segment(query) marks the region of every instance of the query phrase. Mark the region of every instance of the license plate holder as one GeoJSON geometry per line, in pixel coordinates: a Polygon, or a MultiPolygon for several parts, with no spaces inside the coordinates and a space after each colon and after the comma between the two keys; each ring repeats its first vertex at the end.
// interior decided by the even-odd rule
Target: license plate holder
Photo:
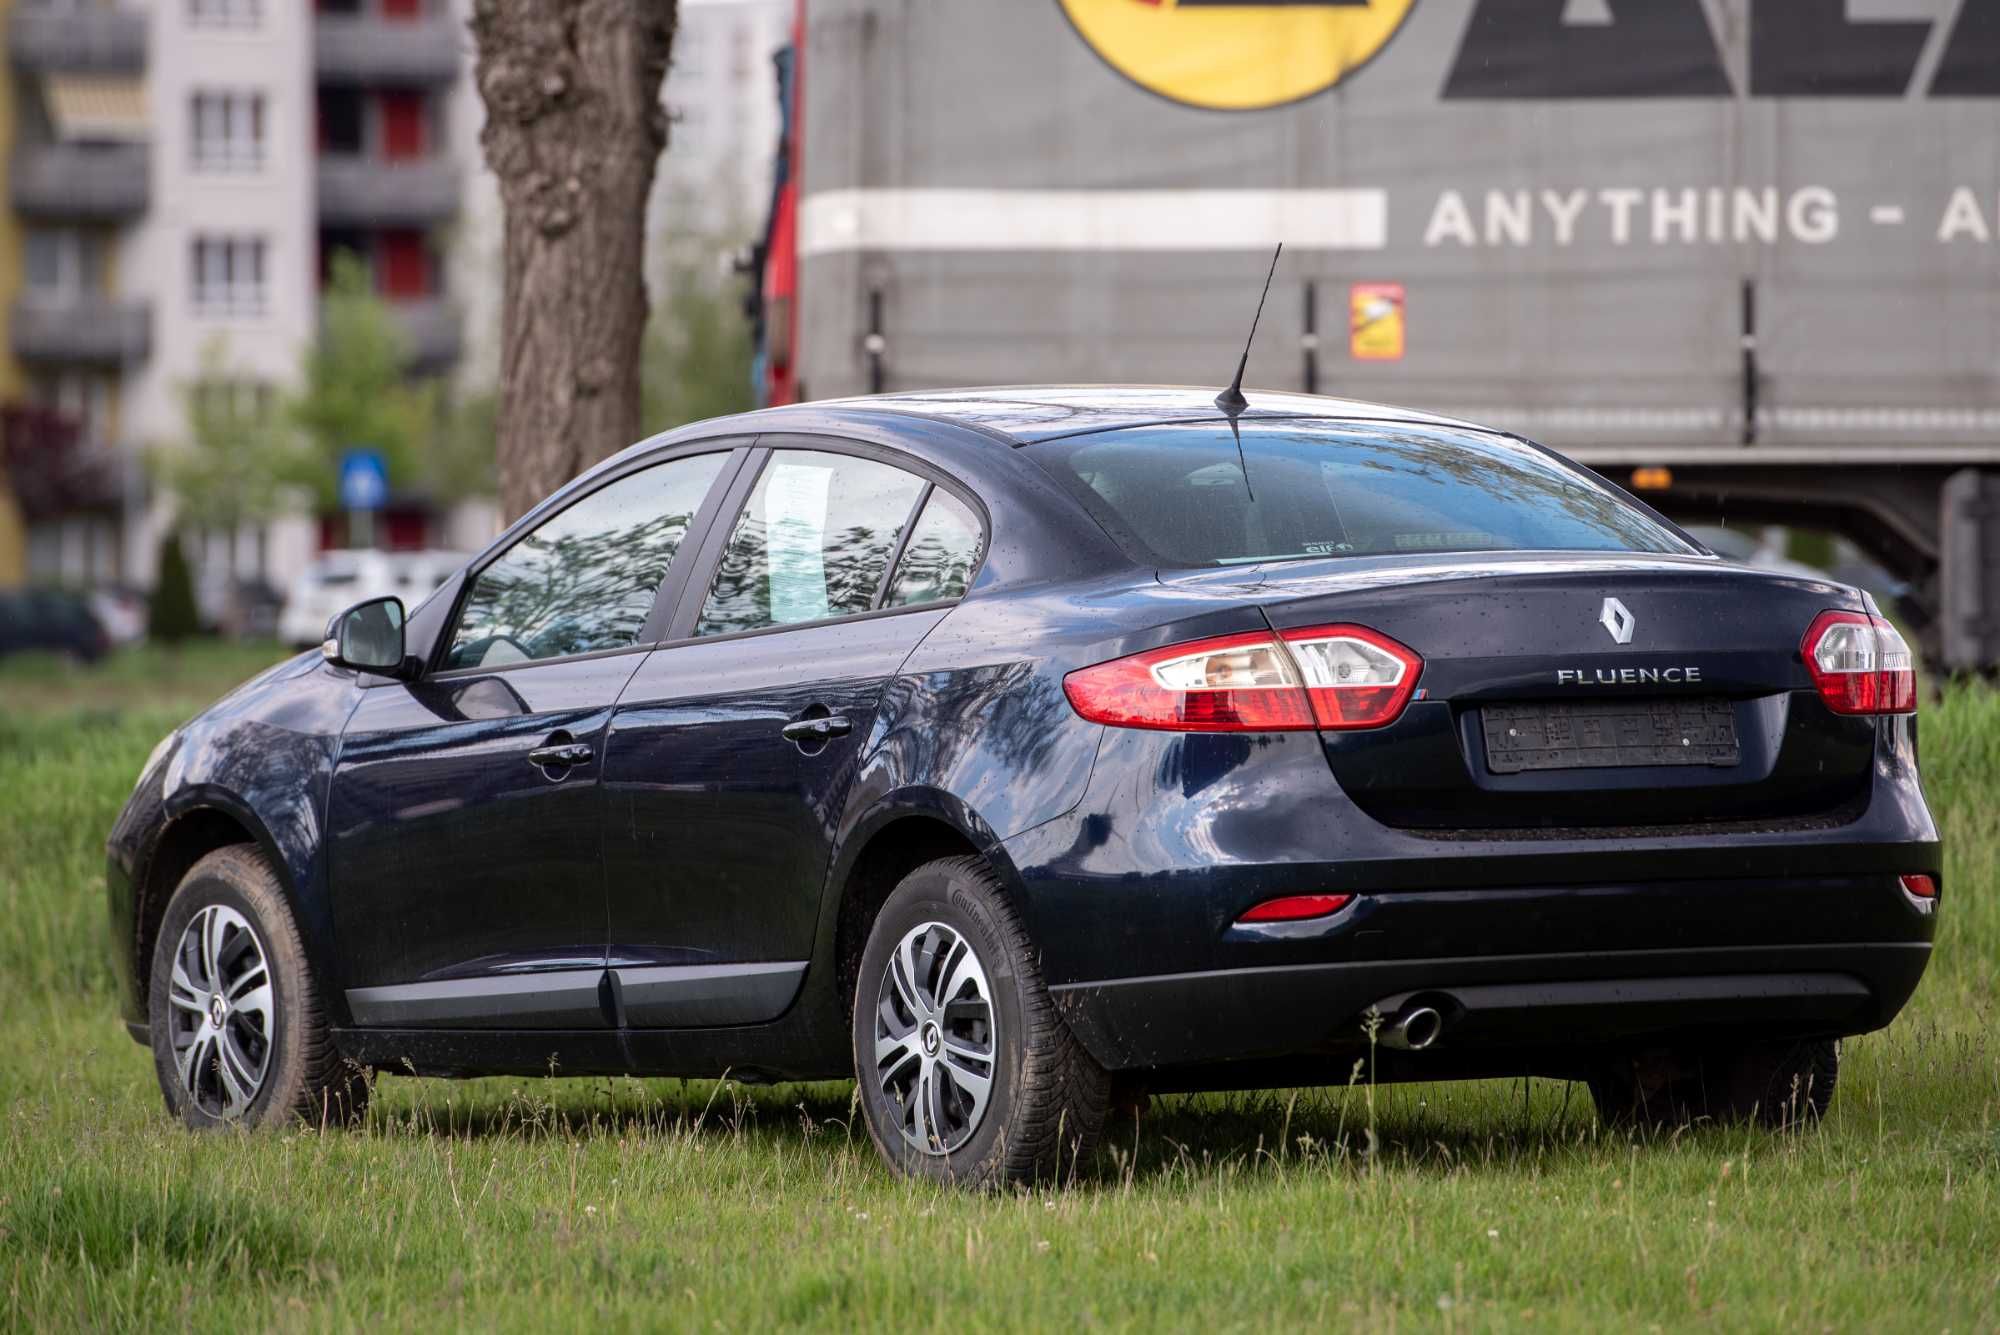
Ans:
{"type": "Polygon", "coordinates": [[[1488,769],[1496,775],[1555,770],[1659,766],[1735,766],[1741,759],[1733,704],[1721,698],[1570,701],[1486,705],[1480,709],[1488,769]]]}

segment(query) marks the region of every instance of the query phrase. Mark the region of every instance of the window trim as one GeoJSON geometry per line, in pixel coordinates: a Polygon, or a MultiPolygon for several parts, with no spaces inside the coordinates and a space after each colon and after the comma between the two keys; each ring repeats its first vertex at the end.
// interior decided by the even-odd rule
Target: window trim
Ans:
{"type": "Polygon", "coordinates": [[[981,500],[948,473],[905,451],[849,438],[796,433],[760,435],[721,510],[705,541],[666,626],[667,634],[656,647],[671,647],[686,643],[708,643],[812,628],[873,617],[954,606],[960,599],[942,599],[890,608],[881,605],[886,589],[891,586],[911,529],[932,492],[942,486],[971,509],[981,528],[980,555],[968,576],[968,593],[977,579],[991,546],[991,515],[981,500]],[[719,560],[742,512],[773,455],[781,451],[844,454],[899,468],[925,482],[904,524],[869,608],[861,612],[709,635],[694,633],[719,560]],[[686,595],[698,583],[699,595],[691,598],[686,595]]]}
{"type": "Polygon", "coordinates": [[[755,436],[721,436],[695,440],[633,460],[630,465],[611,470],[587,489],[580,490],[556,508],[532,510],[462,571],[453,605],[430,651],[422,680],[452,681],[653,650],[664,632],[663,608],[673,606],[687,577],[681,554],[692,551],[698,559],[714,522],[718,501],[731,493],[749,455],[754,453],[755,436]],[[441,666],[459,628],[465,607],[480,574],[541,527],[591,496],[638,473],[685,459],[710,454],[724,455],[724,462],[696,511],[633,645],[503,664],[449,668],[441,666]]]}

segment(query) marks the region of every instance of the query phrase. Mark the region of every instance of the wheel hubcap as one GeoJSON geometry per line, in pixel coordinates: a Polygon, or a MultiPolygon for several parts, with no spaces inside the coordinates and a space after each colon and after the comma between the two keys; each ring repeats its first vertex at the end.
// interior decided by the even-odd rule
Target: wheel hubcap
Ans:
{"type": "Polygon", "coordinates": [[[169,992],[169,1028],[178,1080],[194,1105],[215,1118],[239,1118],[261,1090],[268,1066],[275,1029],[273,988],[265,952],[254,930],[241,914],[225,905],[211,905],[197,912],[184,931],[174,957],[169,992]]]}
{"type": "Polygon", "coordinates": [[[898,1114],[901,1134],[911,1146],[929,1155],[945,1155],[961,1147],[978,1129],[988,1105],[998,1053],[997,1015],[985,970],[969,941],[945,924],[930,921],[905,934],[892,954],[879,984],[874,1026],[875,1054],[874,1080],[898,1114]]]}

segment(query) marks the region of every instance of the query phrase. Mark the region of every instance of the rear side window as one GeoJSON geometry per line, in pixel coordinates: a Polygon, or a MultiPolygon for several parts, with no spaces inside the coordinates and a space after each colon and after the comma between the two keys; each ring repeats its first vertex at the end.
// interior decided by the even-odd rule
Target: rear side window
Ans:
{"type": "Polygon", "coordinates": [[[699,617],[695,634],[707,636],[827,619],[871,610],[897,542],[926,483],[908,472],[869,459],[815,451],[775,451],[738,518],[699,617]]]}
{"type": "Polygon", "coordinates": [[[1529,446],[1506,439],[1425,426],[1252,419],[1241,422],[1241,450],[1226,422],[1187,423],[1116,430],[1026,448],[1143,561],[1171,567],[1198,567],[1329,556],[1531,550],[1697,552],[1673,530],[1585,474],[1529,446]]]}
{"type": "Polygon", "coordinates": [[[982,531],[979,519],[963,501],[939,487],[931,493],[898,562],[895,577],[883,605],[895,607],[959,598],[965,593],[981,553],[982,531]]]}
{"type": "Polygon", "coordinates": [[[473,581],[445,660],[445,668],[487,667],[629,647],[635,643],[650,613],[656,593],[697,512],[727,459],[726,453],[710,453],[659,464],[610,483],[552,516],[487,565],[473,581]]]}

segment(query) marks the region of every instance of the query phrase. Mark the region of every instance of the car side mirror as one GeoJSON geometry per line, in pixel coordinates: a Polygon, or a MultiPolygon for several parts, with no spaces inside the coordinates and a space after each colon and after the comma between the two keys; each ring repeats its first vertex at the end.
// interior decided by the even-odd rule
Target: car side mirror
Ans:
{"type": "Polygon", "coordinates": [[[398,677],[406,676],[405,610],[400,598],[389,596],[362,602],[337,615],[328,625],[322,651],[324,658],[335,666],[398,677]]]}

